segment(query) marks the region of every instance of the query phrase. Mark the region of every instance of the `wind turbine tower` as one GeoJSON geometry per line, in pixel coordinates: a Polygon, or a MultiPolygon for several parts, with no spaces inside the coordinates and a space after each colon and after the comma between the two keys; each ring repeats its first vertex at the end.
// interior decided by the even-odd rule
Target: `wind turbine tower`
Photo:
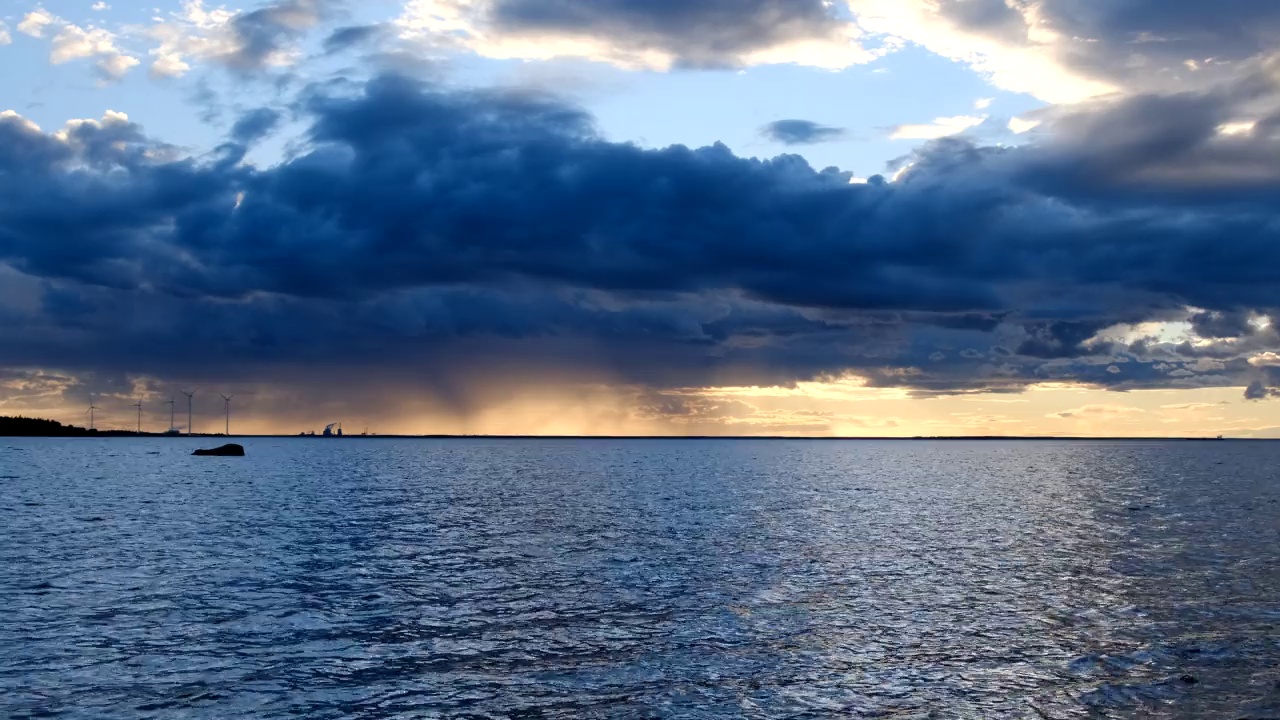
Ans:
{"type": "Polygon", "coordinates": [[[188,436],[192,436],[192,403],[195,391],[189,392],[185,391],[181,391],[188,399],[188,436]]]}
{"type": "Polygon", "coordinates": [[[141,435],[141,418],[143,403],[140,401],[132,406],[138,409],[137,418],[137,434],[141,435]]]}
{"type": "Polygon", "coordinates": [[[95,429],[95,411],[100,408],[97,408],[91,400],[91,404],[89,407],[89,411],[90,419],[89,428],[91,431],[95,429]]]}
{"type": "Polygon", "coordinates": [[[229,428],[230,402],[234,395],[221,395],[224,401],[225,419],[225,426],[224,435],[230,437],[229,428]]]}
{"type": "Polygon", "coordinates": [[[171,400],[162,404],[168,404],[171,408],[171,420],[169,428],[169,431],[172,432],[175,430],[174,423],[175,407],[176,403],[171,395],[171,400]]]}

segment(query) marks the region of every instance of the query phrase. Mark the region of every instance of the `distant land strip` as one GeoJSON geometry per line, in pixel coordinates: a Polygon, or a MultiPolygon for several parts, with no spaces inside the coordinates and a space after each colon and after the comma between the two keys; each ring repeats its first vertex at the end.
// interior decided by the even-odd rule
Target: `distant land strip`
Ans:
{"type": "MultiPolygon", "coordinates": [[[[413,439],[568,440],[794,440],[817,441],[1127,441],[1208,441],[1229,440],[1266,441],[1271,439],[1261,438],[1173,437],[1143,436],[1062,436],[1056,435],[1024,436],[799,436],[685,435],[602,435],[430,434],[421,435],[383,434],[328,436],[309,434],[284,434],[252,435],[234,434],[229,437],[249,438],[336,441],[359,439],[413,439]]],[[[226,437],[221,433],[154,433],[123,430],[99,430],[67,425],[48,419],[0,416],[0,437],[175,437],[226,437]]]]}

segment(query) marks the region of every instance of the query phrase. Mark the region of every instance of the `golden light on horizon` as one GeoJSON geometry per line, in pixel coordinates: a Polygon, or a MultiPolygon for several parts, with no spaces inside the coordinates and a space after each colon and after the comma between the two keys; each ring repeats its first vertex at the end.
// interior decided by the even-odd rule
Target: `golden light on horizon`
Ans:
{"type": "MultiPolygon", "coordinates": [[[[569,382],[514,384],[473,397],[451,398],[393,387],[340,392],[285,386],[238,386],[225,389],[236,394],[231,423],[234,434],[295,434],[321,430],[330,422],[341,422],[348,434],[693,436],[898,437],[939,436],[999,436],[1280,437],[1280,420],[1271,404],[1244,402],[1239,388],[1166,389],[1117,392],[1060,382],[1030,386],[1020,393],[979,393],[915,397],[906,389],[873,387],[863,378],[850,375],[825,381],[800,382],[790,386],[684,388],[668,390],[569,382]]],[[[68,373],[42,371],[0,382],[0,413],[47,417],[72,425],[84,425],[86,404],[73,400],[81,381],[68,373]]],[[[158,433],[169,426],[168,391],[155,379],[133,378],[123,389],[94,395],[99,428],[133,430],[136,420],[133,402],[144,403],[144,429],[158,433]]],[[[224,417],[218,392],[197,392],[195,422],[196,432],[222,432],[224,417]]],[[[178,411],[178,426],[185,429],[185,413],[178,411]]]]}

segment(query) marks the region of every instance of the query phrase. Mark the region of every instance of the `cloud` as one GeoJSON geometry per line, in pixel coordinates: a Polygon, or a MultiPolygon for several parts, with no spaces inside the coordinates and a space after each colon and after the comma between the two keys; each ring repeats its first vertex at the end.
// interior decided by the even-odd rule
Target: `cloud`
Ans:
{"type": "Polygon", "coordinates": [[[650,0],[410,0],[396,24],[403,37],[444,53],[459,48],[494,58],[545,59],[560,57],[585,58],[632,69],[735,68],[769,64],[796,64],[833,69],[846,68],[915,45],[973,68],[1000,89],[1032,95],[1050,103],[1075,103],[1119,93],[1205,89],[1235,73],[1239,67],[1267,60],[1280,19],[1277,5],[1260,0],[1232,0],[1226,8],[1191,0],[1135,0],[1118,5],[1112,0],[842,0],[718,0],[693,3],[657,2],[650,0]]]}
{"type": "Polygon", "coordinates": [[[261,108],[245,114],[232,126],[231,137],[234,142],[243,145],[251,145],[264,137],[277,127],[282,117],[278,111],[268,108],[261,108]]]}
{"type": "Polygon", "coordinates": [[[410,0],[397,24],[404,38],[430,44],[451,43],[488,57],[531,59],[578,57],[635,69],[667,70],[678,67],[729,68],[771,64],[795,64],[835,69],[871,61],[876,56],[858,44],[858,27],[839,16],[833,4],[819,0],[710,0],[694,3],[651,2],[647,0],[410,0]]]}
{"type": "Polygon", "coordinates": [[[2,21],[0,21],[0,46],[11,44],[12,38],[7,25],[2,21]]]}
{"type": "Polygon", "coordinates": [[[1258,0],[1233,0],[1224,5],[1205,4],[1196,0],[1136,0],[1119,4],[1109,0],[1046,0],[1018,3],[997,0],[849,0],[848,4],[864,31],[902,44],[912,43],[967,65],[987,77],[995,87],[1030,94],[1050,103],[1076,103],[1114,93],[1169,92],[1207,88],[1235,74],[1241,66],[1265,62],[1273,50],[1272,34],[1280,27],[1280,5],[1258,0]]]}
{"type": "Polygon", "coordinates": [[[154,59],[151,68],[152,76],[178,78],[191,70],[190,58],[213,63],[240,73],[255,73],[272,67],[284,67],[295,63],[299,58],[298,42],[310,31],[319,26],[332,15],[337,0],[279,0],[250,11],[233,11],[222,7],[207,9],[202,0],[186,0],[181,9],[146,30],[146,34],[159,43],[150,53],[154,59]]]}
{"type": "Polygon", "coordinates": [[[1249,120],[1245,121],[1235,121],[1224,123],[1218,127],[1219,133],[1225,135],[1246,135],[1252,133],[1257,127],[1257,121],[1249,120]]]}
{"type": "Polygon", "coordinates": [[[217,57],[218,61],[238,70],[258,70],[270,64],[286,64],[290,44],[297,38],[320,23],[327,8],[327,0],[283,0],[254,10],[236,15],[230,22],[231,30],[235,45],[234,49],[217,57]]]}
{"type": "Polygon", "coordinates": [[[1123,419],[1146,413],[1138,408],[1127,406],[1104,404],[1094,404],[1050,414],[1049,418],[1064,419],[1106,420],[1123,419]]]}
{"type": "Polygon", "coordinates": [[[787,145],[797,145],[821,143],[839,139],[845,135],[845,129],[826,126],[807,120],[790,119],[776,121],[768,124],[761,129],[761,134],[768,139],[787,145]]]}
{"type": "Polygon", "coordinates": [[[117,44],[117,36],[107,29],[92,26],[84,27],[71,23],[41,8],[27,14],[18,26],[19,31],[36,38],[45,38],[52,30],[50,61],[56,65],[82,59],[92,59],[97,74],[103,83],[117,82],[131,69],[141,63],[138,59],[120,49],[117,44]]]}
{"type": "Polygon", "coordinates": [[[912,124],[900,125],[892,129],[890,139],[930,140],[947,137],[961,133],[968,129],[978,126],[985,120],[987,116],[954,116],[952,117],[941,117],[928,124],[912,124]]]}
{"type": "Polygon", "coordinates": [[[1249,401],[1260,401],[1276,397],[1280,397],[1280,388],[1274,387],[1268,387],[1262,380],[1255,380],[1246,387],[1244,394],[1244,398],[1249,401]]]}
{"type": "Polygon", "coordinates": [[[1051,103],[1075,102],[1112,92],[1116,86],[1079,70],[1059,56],[1059,48],[1064,41],[1058,31],[1044,23],[1040,10],[1047,3],[1007,4],[1000,0],[850,0],[848,4],[855,14],[859,25],[867,32],[887,37],[899,44],[913,43],[945,57],[967,64],[987,77],[994,86],[1010,91],[1027,93],[1051,103]]]}
{"type": "Polygon", "coordinates": [[[43,38],[46,30],[49,26],[56,25],[60,20],[42,8],[38,8],[24,16],[17,27],[20,32],[34,38],[43,38]]]}
{"type": "Polygon", "coordinates": [[[1280,367],[1280,353],[1266,351],[1249,358],[1248,363],[1255,367],[1280,367]]]}
{"type": "Polygon", "coordinates": [[[1225,403],[1185,403],[1181,404],[1174,404],[1162,405],[1161,409],[1173,411],[1186,412],[1199,412],[1211,410],[1220,410],[1225,403]]]}
{"type": "Polygon", "coordinates": [[[1194,314],[1189,319],[1193,330],[1199,337],[1214,339],[1243,337],[1252,334],[1256,329],[1248,312],[1234,311],[1236,312],[1202,312],[1194,314]]]}
{"type": "Polygon", "coordinates": [[[1033,130],[1041,125],[1041,121],[1019,118],[1015,117],[1010,119],[1007,125],[1008,129],[1015,134],[1024,134],[1033,130]]]}
{"type": "Polygon", "coordinates": [[[1140,96],[1055,115],[1034,143],[989,148],[952,136],[923,144],[894,183],[878,177],[859,185],[837,168],[817,170],[797,156],[744,159],[723,146],[648,149],[603,139],[587,112],[563,99],[535,92],[455,89],[388,74],[367,82],[312,86],[289,108],[308,129],[292,155],[269,168],[246,164],[245,147],[279,122],[269,110],[244,115],[226,144],[207,155],[186,156],[118,113],[45,132],[13,113],[0,114],[0,367],[295,380],[359,376],[462,394],[497,378],[559,378],[660,389],[708,386],[773,386],[853,374],[871,387],[905,388],[919,396],[1015,391],[1048,381],[1110,388],[1242,386],[1266,371],[1248,360],[1280,349],[1280,338],[1265,318],[1276,316],[1278,141],[1267,133],[1223,138],[1218,121],[1258,98],[1246,84],[1199,94],[1140,96]]]}
{"type": "Polygon", "coordinates": [[[337,53],[361,45],[371,43],[383,37],[389,30],[383,25],[362,25],[360,26],[348,26],[336,29],[326,38],[323,44],[326,53],[337,53]]]}

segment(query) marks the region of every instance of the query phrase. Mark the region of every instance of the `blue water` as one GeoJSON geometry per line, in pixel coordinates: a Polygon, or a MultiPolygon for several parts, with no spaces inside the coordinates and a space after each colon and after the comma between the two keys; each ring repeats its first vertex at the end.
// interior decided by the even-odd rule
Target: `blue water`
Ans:
{"type": "Polygon", "coordinates": [[[0,440],[0,718],[818,718],[823,717],[1280,718],[1280,443],[969,442],[249,440],[247,458],[191,458],[197,439],[0,440]]]}

